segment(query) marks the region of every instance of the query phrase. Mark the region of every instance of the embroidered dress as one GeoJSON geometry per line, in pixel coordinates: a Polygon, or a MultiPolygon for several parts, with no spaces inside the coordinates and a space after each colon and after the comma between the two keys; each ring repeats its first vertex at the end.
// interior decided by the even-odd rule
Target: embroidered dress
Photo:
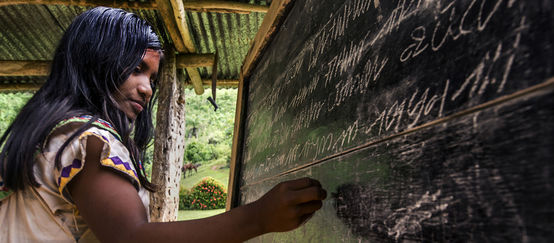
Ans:
{"type": "MultiPolygon", "coordinates": [[[[148,191],[141,187],[136,170],[131,161],[129,152],[120,141],[119,137],[113,128],[105,121],[100,121],[93,123],[94,126],[88,129],[72,141],[62,153],[60,169],[55,167],[55,156],[61,145],[91,117],[88,116],[70,118],[60,123],[51,133],[42,153],[37,153],[34,174],[41,187],[29,187],[0,199],[0,242],[97,242],[96,238],[79,214],[77,208],[68,192],[67,185],[83,168],[85,160],[87,139],[92,136],[96,137],[104,142],[101,154],[101,165],[111,168],[117,173],[130,181],[135,186],[149,216],[149,199],[148,191]]],[[[3,184],[0,177],[0,191],[3,184]]]]}

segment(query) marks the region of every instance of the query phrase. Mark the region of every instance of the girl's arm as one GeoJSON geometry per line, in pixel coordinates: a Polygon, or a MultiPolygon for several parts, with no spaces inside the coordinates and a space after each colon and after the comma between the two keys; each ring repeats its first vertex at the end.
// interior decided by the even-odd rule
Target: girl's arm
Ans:
{"type": "Polygon", "coordinates": [[[134,186],[127,180],[111,170],[100,165],[100,156],[103,144],[98,138],[92,137],[87,140],[85,164],[83,170],[69,183],[68,189],[80,213],[99,240],[103,242],[240,242],[265,233],[287,231],[296,228],[306,220],[317,210],[322,207],[322,200],[326,197],[326,193],[317,180],[306,178],[280,183],[255,202],[231,210],[222,214],[203,219],[184,221],[157,223],[148,223],[146,212],[134,186]]]}

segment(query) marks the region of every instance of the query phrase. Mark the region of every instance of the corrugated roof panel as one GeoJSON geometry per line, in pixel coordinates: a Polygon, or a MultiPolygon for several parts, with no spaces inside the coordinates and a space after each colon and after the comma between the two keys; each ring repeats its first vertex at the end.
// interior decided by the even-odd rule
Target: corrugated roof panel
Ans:
{"type": "MultiPolygon", "coordinates": [[[[223,13],[187,12],[187,19],[190,31],[193,38],[198,52],[203,53],[215,53],[217,50],[218,58],[218,79],[238,79],[241,65],[244,59],[262,21],[266,13],[255,13],[245,14],[223,13]]],[[[200,73],[203,78],[210,78],[212,74],[212,67],[200,68],[200,73]]]]}
{"type": "MultiPolygon", "coordinates": [[[[91,8],[83,7],[59,5],[25,5],[19,4],[0,7],[0,60],[50,60],[61,36],[76,16],[91,8]]],[[[191,35],[198,53],[218,53],[218,79],[238,79],[241,65],[266,13],[254,13],[246,14],[193,12],[187,11],[186,15],[191,35]]],[[[164,46],[168,46],[173,44],[162,18],[157,10],[148,10],[126,9],[128,11],[133,12],[150,23],[159,35],[164,46]]],[[[0,85],[9,83],[18,84],[23,84],[31,82],[43,82],[46,77],[0,77],[0,85]]],[[[233,1],[259,5],[269,5],[272,1],[252,0],[237,0],[233,1]]],[[[202,78],[211,78],[212,67],[199,68],[202,78]]]]}
{"type": "Polygon", "coordinates": [[[3,40],[0,44],[0,49],[7,49],[10,53],[2,53],[2,60],[50,60],[51,53],[62,33],[49,12],[43,5],[13,5],[0,8],[0,29],[2,30],[3,40]]]}
{"type": "Polygon", "coordinates": [[[141,18],[145,20],[149,23],[160,38],[163,46],[171,45],[173,44],[171,39],[166,28],[162,18],[157,10],[147,10],[127,9],[123,9],[129,12],[132,12],[136,14],[141,18]]]}
{"type": "Polygon", "coordinates": [[[45,5],[45,6],[53,17],[56,22],[63,33],[66,29],[67,29],[75,17],[76,17],[83,12],[89,9],[90,8],[84,7],[71,6],[57,5],[45,5]]]}

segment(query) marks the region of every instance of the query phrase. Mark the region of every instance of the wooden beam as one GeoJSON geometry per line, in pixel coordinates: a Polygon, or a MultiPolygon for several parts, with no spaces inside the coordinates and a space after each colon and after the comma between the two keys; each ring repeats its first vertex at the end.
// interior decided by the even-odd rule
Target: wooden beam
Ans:
{"type": "MultiPolygon", "coordinates": [[[[143,2],[139,1],[124,1],[102,0],[74,0],[76,1],[68,0],[0,0],[0,6],[28,4],[41,5],[55,5],[74,6],[89,7],[104,6],[117,8],[138,9],[143,9],[147,10],[152,9],[158,9],[158,4],[154,1],[143,2]]],[[[209,0],[205,1],[183,1],[184,9],[188,11],[209,12],[229,13],[248,14],[252,12],[257,12],[266,13],[269,8],[268,6],[226,1],[214,1],[209,0]]]]}
{"type": "Polygon", "coordinates": [[[187,53],[194,53],[196,52],[194,44],[190,35],[190,31],[189,31],[187,22],[186,21],[185,10],[183,2],[183,0],[170,0],[170,2],[173,12],[174,17],[176,21],[176,25],[182,38],[187,53]]]}
{"type": "Polygon", "coordinates": [[[50,61],[0,61],[0,76],[47,76],[50,71],[50,61]]]}
{"type": "Polygon", "coordinates": [[[262,51],[267,45],[269,41],[272,37],[282,20],[283,15],[289,3],[294,2],[294,0],[277,0],[272,2],[268,12],[264,18],[262,23],[258,31],[249,51],[246,56],[241,69],[241,75],[246,78],[250,75],[251,70],[254,68],[255,64],[259,57],[262,51]]]}
{"type": "MultiPolygon", "coordinates": [[[[196,51],[195,47],[190,34],[186,20],[185,11],[184,7],[183,0],[170,0],[171,7],[172,7],[177,26],[183,41],[183,43],[188,53],[195,53],[196,51]]],[[[193,86],[196,94],[200,95],[204,93],[204,89],[202,83],[201,76],[196,68],[186,68],[186,70],[193,86]]]]}
{"type": "Polygon", "coordinates": [[[243,135],[244,125],[240,122],[244,122],[246,101],[249,100],[244,96],[248,93],[244,91],[246,87],[244,82],[244,78],[241,76],[239,80],[236,104],[234,127],[233,135],[231,156],[227,198],[226,203],[226,211],[230,210],[238,205],[239,195],[239,188],[237,180],[240,175],[240,165],[238,162],[240,161],[239,156],[243,156],[238,152],[242,150],[243,135]]]}
{"type": "Polygon", "coordinates": [[[0,84],[0,93],[15,92],[24,92],[35,91],[39,89],[43,84],[44,83],[36,83],[38,84],[32,83],[28,83],[24,84],[0,84]]]}
{"type": "Polygon", "coordinates": [[[25,4],[34,4],[55,5],[76,6],[89,7],[104,6],[117,8],[140,9],[156,9],[157,7],[156,2],[150,1],[146,2],[136,1],[131,2],[129,1],[100,0],[0,0],[0,6],[14,5],[25,4]]]}
{"type": "Polygon", "coordinates": [[[248,76],[254,67],[255,63],[260,56],[263,49],[269,42],[277,28],[283,20],[283,16],[287,7],[292,6],[295,0],[274,0],[272,2],[252,45],[244,61],[239,80],[233,138],[230,167],[230,174],[228,186],[228,195],[226,203],[226,210],[236,207],[239,199],[239,194],[238,179],[240,168],[241,155],[243,139],[244,122],[246,115],[246,111],[248,91],[248,76]]]}
{"type": "Polygon", "coordinates": [[[189,11],[210,12],[231,13],[248,14],[252,12],[259,12],[266,13],[269,8],[268,6],[243,3],[239,2],[223,1],[216,1],[207,0],[203,1],[183,1],[185,9],[189,11]]]}
{"type": "MultiPolygon", "coordinates": [[[[218,79],[216,83],[218,88],[237,88],[239,83],[239,80],[237,79],[218,79]]],[[[210,79],[202,79],[202,83],[204,87],[211,87],[212,83],[211,84],[212,80],[210,79]]],[[[186,82],[185,84],[187,87],[188,88],[192,87],[192,84],[190,82],[186,82]]]]}
{"type": "MultiPolygon", "coordinates": [[[[190,36],[186,22],[184,8],[182,0],[156,0],[160,12],[176,48],[179,53],[195,53],[195,48],[190,36]]],[[[196,94],[201,95],[204,91],[200,75],[197,69],[193,68],[185,68],[193,84],[196,94]]]]}
{"type": "MultiPolygon", "coordinates": [[[[35,91],[39,89],[44,83],[26,83],[24,84],[0,84],[0,93],[5,92],[22,92],[35,91]]],[[[237,88],[239,83],[239,79],[220,79],[216,82],[218,88],[237,88]]],[[[211,79],[202,79],[202,83],[203,87],[211,87],[211,79]]],[[[185,82],[185,87],[190,88],[193,86],[190,82],[185,82]]]]}
{"type": "Polygon", "coordinates": [[[185,53],[187,52],[180,34],[178,30],[176,21],[173,14],[173,10],[169,1],[167,0],[155,0],[158,7],[158,10],[163,20],[175,47],[176,51],[181,53],[185,53]]]}
{"type": "Polygon", "coordinates": [[[177,68],[188,68],[207,67],[211,67],[214,63],[215,58],[215,54],[179,54],[178,56],[177,54],[177,59],[176,64],[177,68]]]}

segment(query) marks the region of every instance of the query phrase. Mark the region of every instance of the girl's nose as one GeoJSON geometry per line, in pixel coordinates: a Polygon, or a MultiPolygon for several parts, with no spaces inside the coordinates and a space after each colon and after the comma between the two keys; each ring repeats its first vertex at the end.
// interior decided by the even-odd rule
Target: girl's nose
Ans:
{"type": "Polygon", "coordinates": [[[141,82],[137,88],[138,89],[138,93],[141,95],[145,102],[148,102],[150,99],[152,95],[152,90],[149,79],[147,82],[141,82]]]}

